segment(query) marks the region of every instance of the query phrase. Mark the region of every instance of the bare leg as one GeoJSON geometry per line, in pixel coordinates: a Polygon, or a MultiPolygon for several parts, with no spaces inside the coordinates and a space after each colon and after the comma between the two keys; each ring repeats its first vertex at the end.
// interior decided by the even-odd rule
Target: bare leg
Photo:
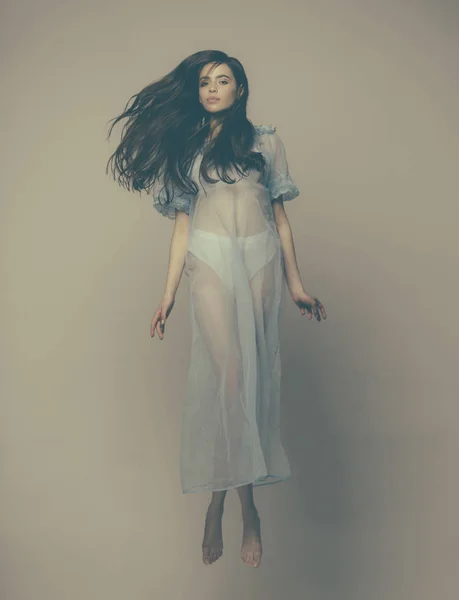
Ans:
{"type": "Polygon", "coordinates": [[[211,501],[208,508],[206,516],[204,535],[202,546],[202,556],[204,564],[211,564],[217,560],[222,554],[223,550],[222,527],[222,518],[224,506],[224,502],[226,495],[226,490],[213,492],[211,501]]]}
{"type": "Polygon", "coordinates": [[[260,521],[257,510],[254,503],[253,494],[253,487],[250,483],[249,485],[243,486],[236,488],[240,499],[243,519],[243,536],[241,552],[241,558],[247,564],[253,567],[259,567],[261,560],[262,550],[260,530],[260,521]]]}

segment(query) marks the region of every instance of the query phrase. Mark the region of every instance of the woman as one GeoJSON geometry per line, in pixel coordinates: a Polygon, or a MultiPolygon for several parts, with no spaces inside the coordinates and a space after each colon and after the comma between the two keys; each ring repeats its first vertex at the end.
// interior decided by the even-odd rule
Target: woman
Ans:
{"type": "Polygon", "coordinates": [[[279,325],[286,285],[301,314],[319,320],[327,315],[321,302],[304,291],[298,270],[291,229],[282,203],[300,195],[289,173],[285,149],[274,126],[253,126],[245,114],[249,91],[245,71],[238,60],[220,51],[200,51],[185,59],[174,70],[136,95],[133,105],[113,121],[112,128],[121,118],[128,118],[121,143],[108,162],[114,160],[113,172],[122,186],[152,192],[154,209],[175,221],[164,294],[151,323],[150,335],[164,339],[165,323],[170,314],[183,270],[189,279],[192,344],[186,397],[181,426],[181,483],[183,492],[212,491],[212,497],[206,516],[202,547],[204,564],[211,564],[222,555],[222,515],[227,489],[236,488],[240,499],[243,519],[242,560],[255,568],[261,561],[260,520],[253,499],[253,486],[272,484],[291,477],[288,461],[280,440],[280,382],[279,325]]]}

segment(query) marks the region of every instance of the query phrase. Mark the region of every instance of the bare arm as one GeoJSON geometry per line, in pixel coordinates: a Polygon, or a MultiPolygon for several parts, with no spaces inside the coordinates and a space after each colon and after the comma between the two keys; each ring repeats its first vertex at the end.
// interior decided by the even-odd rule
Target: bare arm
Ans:
{"type": "Polygon", "coordinates": [[[305,291],[301,279],[297,263],[292,231],[283,203],[281,195],[279,198],[273,201],[273,210],[277,228],[281,242],[283,252],[285,276],[288,288],[293,299],[305,291]]]}
{"type": "Polygon", "coordinates": [[[187,249],[188,243],[188,221],[189,217],[186,212],[176,210],[176,216],[174,229],[171,239],[169,255],[169,261],[167,277],[165,287],[164,296],[175,298],[176,293],[182,277],[187,249]]]}
{"type": "Polygon", "coordinates": [[[150,329],[150,336],[153,338],[156,330],[161,341],[164,336],[164,329],[166,320],[175,303],[175,297],[183,272],[188,243],[188,216],[186,212],[176,210],[176,216],[174,230],[171,238],[168,269],[167,277],[163,297],[159,305],[151,322],[150,329]]]}

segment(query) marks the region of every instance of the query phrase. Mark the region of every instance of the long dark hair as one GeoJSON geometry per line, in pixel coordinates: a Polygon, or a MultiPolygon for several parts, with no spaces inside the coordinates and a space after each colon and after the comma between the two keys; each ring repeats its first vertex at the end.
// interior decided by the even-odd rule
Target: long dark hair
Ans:
{"type": "Polygon", "coordinates": [[[116,123],[124,118],[128,119],[123,128],[121,142],[108,161],[106,174],[110,166],[114,178],[123,187],[129,190],[150,192],[156,181],[162,182],[166,191],[167,204],[171,201],[175,188],[186,194],[197,195],[199,188],[189,175],[194,158],[204,148],[200,174],[209,184],[218,181],[208,176],[208,167],[214,166],[220,179],[228,183],[235,183],[227,174],[227,170],[234,167],[239,174],[245,176],[248,169],[253,168],[262,171],[266,165],[262,153],[251,151],[255,136],[255,128],[245,115],[249,91],[248,81],[243,67],[239,60],[220,51],[207,50],[194,53],[186,58],[161,79],[150,84],[129,99],[122,114],[114,119],[108,134],[108,139],[116,123]],[[199,101],[199,73],[207,63],[226,64],[230,67],[235,78],[238,91],[243,85],[243,92],[226,111],[214,115],[206,112],[199,101]],[[221,124],[221,130],[213,142],[205,147],[205,141],[210,132],[212,118],[221,124]],[[133,98],[132,106],[127,107],[133,98]]]}

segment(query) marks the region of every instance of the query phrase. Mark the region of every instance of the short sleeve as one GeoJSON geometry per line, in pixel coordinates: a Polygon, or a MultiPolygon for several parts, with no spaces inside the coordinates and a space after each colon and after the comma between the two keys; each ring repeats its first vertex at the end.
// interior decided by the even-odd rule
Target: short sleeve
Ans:
{"type": "Polygon", "coordinates": [[[289,172],[288,162],[284,145],[280,136],[275,130],[272,133],[266,136],[266,146],[268,150],[269,165],[267,181],[267,186],[270,193],[271,201],[282,195],[284,201],[291,200],[299,195],[300,191],[293,180],[289,172]]]}
{"type": "Polygon", "coordinates": [[[158,181],[154,183],[153,192],[153,206],[160,214],[171,219],[175,219],[176,217],[175,209],[184,211],[189,215],[191,195],[182,193],[182,192],[174,188],[174,195],[170,203],[166,203],[167,198],[165,189],[161,189],[164,185],[158,181]]]}

